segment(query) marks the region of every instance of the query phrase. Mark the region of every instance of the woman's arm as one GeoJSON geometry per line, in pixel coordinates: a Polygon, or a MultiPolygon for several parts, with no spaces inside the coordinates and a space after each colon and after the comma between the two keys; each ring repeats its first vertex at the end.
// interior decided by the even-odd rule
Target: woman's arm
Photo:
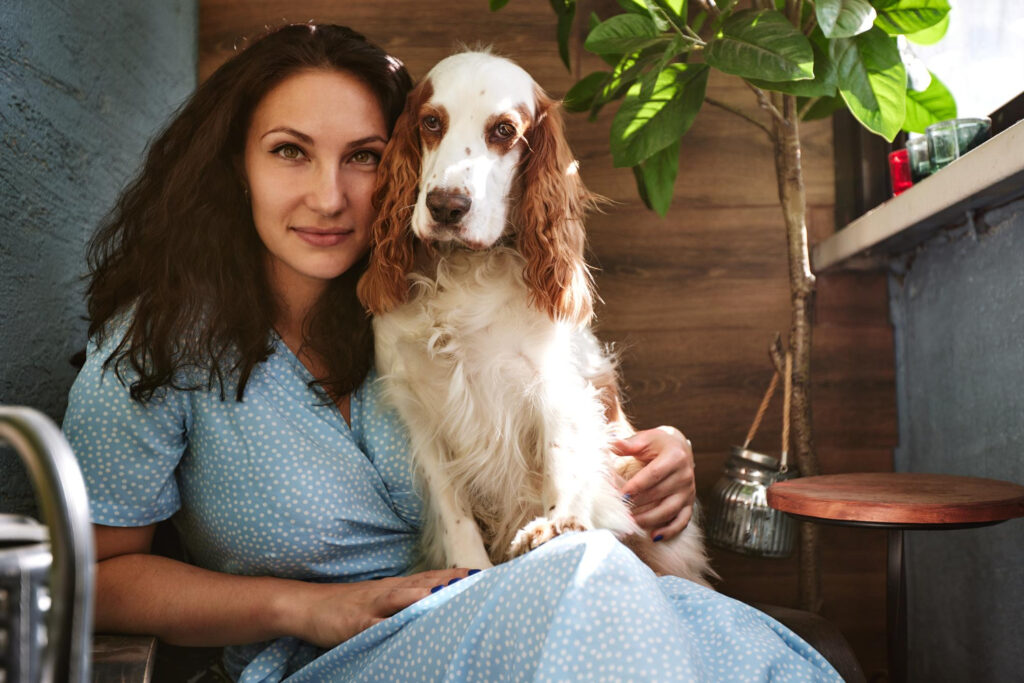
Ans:
{"type": "Polygon", "coordinates": [[[432,589],[467,575],[467,569],[441,570],[400,577],[353,583],[320,584],[280,578],[238,576],[206,570],[172,559],[149,554],[155,525],[140,527],[114,527],[94,525],[97,557],[95,627],[99,632],[152,634],[171,644],[190,646],[217,646],[255,642],[283,636],[293,636],[321,647],[332,647],[428,595],[432,589]]]}

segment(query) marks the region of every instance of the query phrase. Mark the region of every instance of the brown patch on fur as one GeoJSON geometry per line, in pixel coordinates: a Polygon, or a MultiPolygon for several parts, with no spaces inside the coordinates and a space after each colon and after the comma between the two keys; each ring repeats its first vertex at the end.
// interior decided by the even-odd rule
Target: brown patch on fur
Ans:
{"type": "Polygon", "coordinates": [[[409,225],[412,209],[417,199],[422,154],[420,136],[420,112],[423,105],[434,93],[430,81],[426,80],[414,89],[408,96],[404,110],[397,121],[391,138],[382,156],[373,201],[378,213],[372,228],[372,245],[367,269],[357,285],[358,297],[368,312],[375,314],[387,312],[405,301],[408,295],[407,276],[414,266],[414,237],[409,225]]]}
{"type": "Polygon", "coordinates": [[[538,518],[528,524],[518,532],[509,548],[507,559],[512,559],[534,549],[560,535],[573,531],[583,531],[588,530],[574,517],[552,519],[546,518],[538,518]]]}
{"type": "Polygon", "coordinates": [[[565,138],[564,125],[558,104],[537,86],[535,92],[537,117],[525,134],[527,149],[521,162],[518,180],[519,197],[512,205],[512,221],[518,231],[518,249],[528,261],[523,273],[534,305],[549,314],[552,319],[564,319],[580,323],[587,323],[593,315],[593,286],[589,270],[584,260],[585,233],[583,223],[584,213],[596,200],[584,186],[576,170],[577,164],[565,138]]]}

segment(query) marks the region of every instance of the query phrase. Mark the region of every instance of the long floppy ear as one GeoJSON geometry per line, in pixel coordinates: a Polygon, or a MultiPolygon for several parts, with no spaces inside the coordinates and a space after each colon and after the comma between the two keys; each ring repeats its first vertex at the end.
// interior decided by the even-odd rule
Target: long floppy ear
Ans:
{"type": "Polygon", "coordinates": [[[532,303],[555,319],[565,319],[580,323],[589,321],[593,312],[593,295],[592,280],[584,259],[585,234],[583,224],[584,213],[593,202],[593,197],[585,188],[578,174],[578,165],[567,143],[559,104],[547,96],[539,87],[535,87],[536,112],[533,123],[526,133],[527,148],[520,163],[519,184],[521,193],[512,218],[518,232],[518,249],[527,261],[524,278],[530,290],[532,303]]]}
{"type": "Polygon", "coordinates": [[[410,93],[381,159],[373,201],[377,214],[372,230],[372,238],[368,266],[357,286],[357,295],[366,309],[373,314],[385,313],[404,302],[409,294],[407,276],[414,264],[414,238],[410,222],[419,191],[421,158],[422,154],[419,133],[419,112],[423,102],[433,93],[429,81],[424,81],[410,93]]]}

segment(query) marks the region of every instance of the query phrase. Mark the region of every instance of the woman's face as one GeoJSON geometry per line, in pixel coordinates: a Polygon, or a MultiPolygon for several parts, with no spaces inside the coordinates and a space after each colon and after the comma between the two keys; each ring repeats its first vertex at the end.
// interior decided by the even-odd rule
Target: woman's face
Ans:
{"type": "Polygon", "coordinates": [[[299,287],[305,291],[320,289],[351,267],[368,249],[374,213],[371,203],[378,163],[389,134],[376,96],[361,81],[346,72],[327,70],[306,70],[289,77],[268,92],[254,110],[246,138],[244,163],[255,227],[268,252],[268,273],[272,287],[279,293],[299,287]]]}

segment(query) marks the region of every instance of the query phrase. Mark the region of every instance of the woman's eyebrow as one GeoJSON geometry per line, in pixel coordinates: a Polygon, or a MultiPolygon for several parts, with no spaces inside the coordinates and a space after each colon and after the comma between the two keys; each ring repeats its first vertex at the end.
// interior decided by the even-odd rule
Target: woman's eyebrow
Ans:
{"type": "Polygon", "coordinates": [[[363,145],[374,142],[387,143],[388,139],[377,135],[371,135],[353,141],[347,144],[349,148],[363,145]]]}
{"type": "Polygon", "coordinates": [[[272,134],[281,132],[289,134],[308,144],[313,143],[313,138],[299,131],[289,127],[276,127],[264,133],[260,139],[262,139],[272,134]]]}

